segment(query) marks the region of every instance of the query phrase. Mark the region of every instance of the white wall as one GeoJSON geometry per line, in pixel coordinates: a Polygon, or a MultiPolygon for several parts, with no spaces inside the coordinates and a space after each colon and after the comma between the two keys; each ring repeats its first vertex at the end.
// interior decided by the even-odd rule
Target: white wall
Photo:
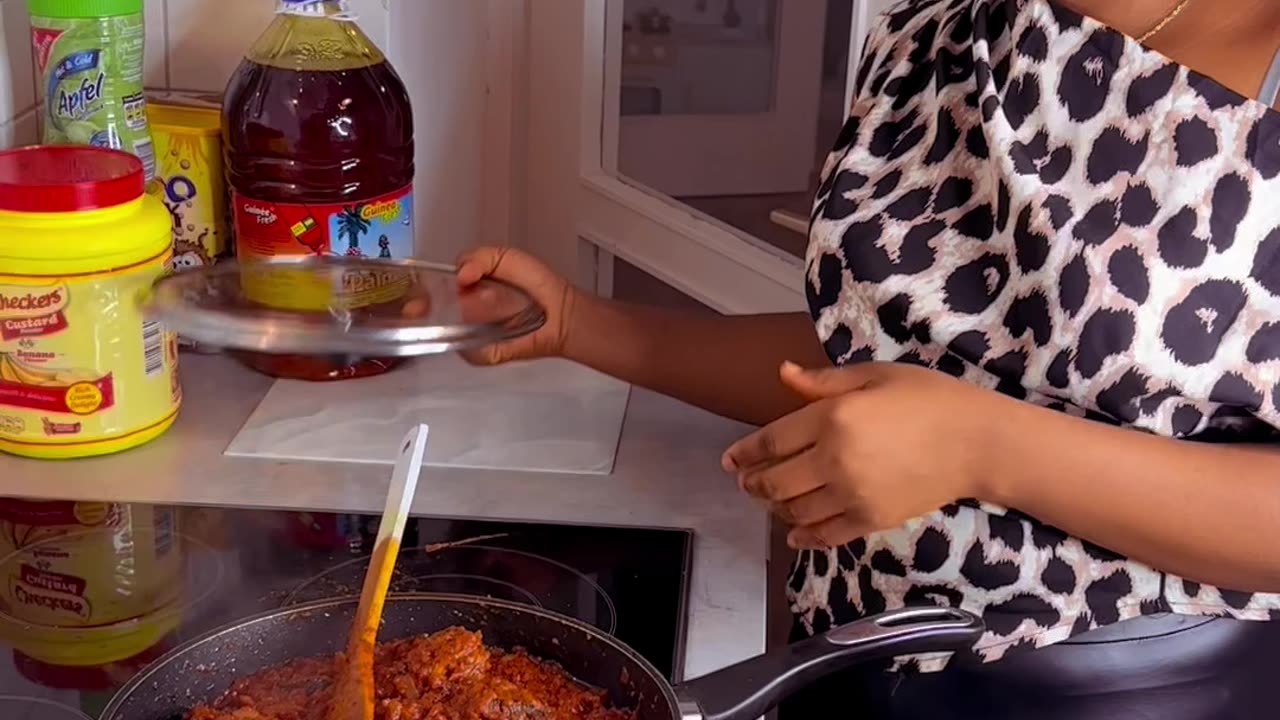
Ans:
{"type": "MultiPolygon", "coordinates": [[[[220,92],[248,46],[272,19],[274,0],[145,0],[146,46],[144,81],[147,87],[220,92]]],[[[16,135],[2,137],[9,144],[33,141],[35,95],[30,51],[28,14],[24,0],[0,0],[0,25],[3,29],[4,52],[0,56],[0,123],[19,128],[16,135]]],[[[384,49],[389,49],[390,0],[351,0],[364,30],[384,49]]]]}
{"type": "MultiPolygon", "coordinates": [[[[526,0],[350,0],[362,27],[388,55],[409,88],[416,115],[419,256],[443,262],[482,239],[505,241],[511,228],[512,102],[515,68],[523,61],[513,56],[512,46],[523,34],[522,19],[526,0]]],[[[147,35],[145,84],[149,87],[220,92],[243,53],[271,19],[275,0],[145,0],[147,35]]],[[[36,142],[35,92],[32,81],[28,17],[24,0],[0,0],[0,148],[36,142]]]]}
{"type": "Polygon", "coordinates": [[[25,1],[21,0],[0,0],[0,42],[4,43],[0,49],[0,147],[28,144],[34,142],[36,133],[34,112],[35,94],[32,76],[28,18],[25,1]]]}
{"type": "MultiPolygon", "coordinates": [[[[145,83],[148,87],[220,91],[242,52],[271,18],[272,3],[267,0],[144,0],[146,30],[145,83]],[[238,28],[235,33],[213,29],[230,27],[238,28]]],[[[11,136],[0,136],[5,145],[33,142],[36,95],[32,84],[33,74],[30,55],[28,14],[24,0],[0,0],[0,20],[3,24],[4,53],[0,58],[0,122],[14,126],[11,136]]],[[[381,41],[385,43],[385,22],[381,22],[381,41]]],[[[381,10],[379,2],[374,0],[372,7],[381,10]]]]}

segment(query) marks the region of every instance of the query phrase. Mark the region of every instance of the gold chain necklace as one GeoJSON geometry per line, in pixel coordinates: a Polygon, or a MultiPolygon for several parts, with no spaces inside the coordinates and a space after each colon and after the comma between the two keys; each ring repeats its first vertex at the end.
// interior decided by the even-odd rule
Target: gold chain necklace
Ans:
{"type": "Polygon", "coordinates": [[[1162,31],[1182,13],[1194,0],[1181,0],[1176,6],[1153,27],[1138,39],[1138,43],[1144,43],[1162,31]]]}

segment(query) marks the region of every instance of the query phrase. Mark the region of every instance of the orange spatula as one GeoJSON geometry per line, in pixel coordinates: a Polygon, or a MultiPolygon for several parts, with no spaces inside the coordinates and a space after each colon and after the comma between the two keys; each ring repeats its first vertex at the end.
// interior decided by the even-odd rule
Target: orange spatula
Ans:
{"type": "Polygon", "coordinates": [[[420,425],[408,433],[401,445],[371,560],[365,577],[357,611],[348,643],[344,666],[339,671],[328,720],[374,720],[374,691],[373,666],[374,650],[383,608],[424,457],[428,434],[427,425],[420,425]]]}

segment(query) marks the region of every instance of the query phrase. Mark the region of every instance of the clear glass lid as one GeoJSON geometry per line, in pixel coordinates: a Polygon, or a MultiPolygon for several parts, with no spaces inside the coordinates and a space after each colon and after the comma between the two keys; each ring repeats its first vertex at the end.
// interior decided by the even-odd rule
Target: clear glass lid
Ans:
{"type": "Polygon", "coordinates": [[[416,261],[328,257],[276,258],[248,263],[227,262],[170,275],[158,280],[143,302],[148,315],[184,337],[209,346],[276,354],[342,355],[390,357],[424,355],[475,348],[532,333],[545,323],[545,313],[523,290],[491,279],[460,290],[451,267],[416,261]]]}

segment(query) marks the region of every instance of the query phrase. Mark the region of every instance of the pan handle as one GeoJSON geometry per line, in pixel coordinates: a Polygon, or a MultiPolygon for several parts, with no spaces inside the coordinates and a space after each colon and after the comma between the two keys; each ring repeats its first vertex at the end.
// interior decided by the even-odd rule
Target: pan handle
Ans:
{"type": "Polygon", "coordinates": [[[762,716],[790,694],[821,678],[861,662],[920,653],[958,650],[975,644],[985,630],[980,618],[966,611],[940,607],[916,607],[892,611],[838,627],[824,634],[796,643],[688,682],[676,688],[686,717],[707,720],[753,720],[762,716]]]}

